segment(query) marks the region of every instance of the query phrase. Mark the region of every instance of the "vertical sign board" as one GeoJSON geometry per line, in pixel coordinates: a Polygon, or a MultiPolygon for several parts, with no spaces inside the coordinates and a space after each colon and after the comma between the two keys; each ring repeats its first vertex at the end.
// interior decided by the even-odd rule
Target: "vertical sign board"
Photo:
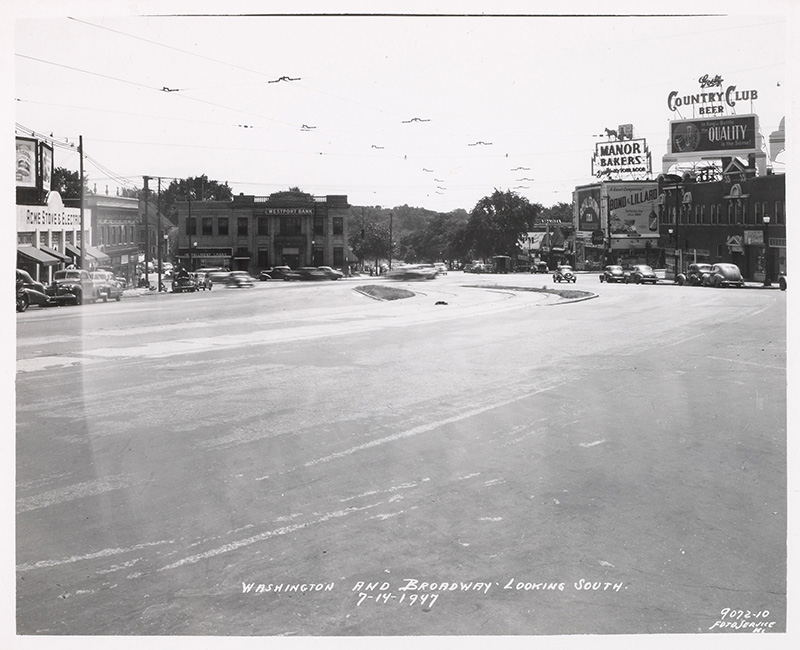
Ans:
{"type": "Polygon", "coordinates": [[[581,231],[592,232],[605,227],[601,221],[601,184],[587,186],[577,187],[574,192],[574,202],[576,213],[576,230],[581,231]]]}
{"type": "Polygon", "coordinates": [[[37,188],[37,153],[38,141],[32,138],[16,137],[16,187],[37,188]]]}
{"type": "Polygon", "coordinates": [[[53,167],[53,148],[41,142],[40,147],[40,156],[41,172],[40,176],[41,180],[41,189],[45,192],[51,191],[53,167]]]}

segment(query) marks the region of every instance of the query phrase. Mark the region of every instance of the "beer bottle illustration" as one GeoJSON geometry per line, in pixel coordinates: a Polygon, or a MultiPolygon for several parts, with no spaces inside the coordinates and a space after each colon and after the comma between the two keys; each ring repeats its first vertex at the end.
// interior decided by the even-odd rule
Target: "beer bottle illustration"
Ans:
{"type": "Polygon", "coordinates": [[[649,230],[653,232],[658,231],[659,224],[658,223],[658,216],[654,210],[651,210],[649,217],[649,230]]]}

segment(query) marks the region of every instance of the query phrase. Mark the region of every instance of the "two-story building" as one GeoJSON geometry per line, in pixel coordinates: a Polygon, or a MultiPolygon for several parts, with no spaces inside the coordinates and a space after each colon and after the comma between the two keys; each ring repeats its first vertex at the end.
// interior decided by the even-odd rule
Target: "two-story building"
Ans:
{"type": "Polygon", "coordinates": [[[205,267],[222,267],[234,270],[245,270],[256,276],[261,270],[283,264],[293,268],[327,265],[336,268],[346,268],[352,260],[348,259],[347,197],[343,195],[314,196],[298,191],[284,191],[264,197],[240,194],[231,201],[186,201],[178,203],[178,242],[177,261],[190,269],[205,267]]]}

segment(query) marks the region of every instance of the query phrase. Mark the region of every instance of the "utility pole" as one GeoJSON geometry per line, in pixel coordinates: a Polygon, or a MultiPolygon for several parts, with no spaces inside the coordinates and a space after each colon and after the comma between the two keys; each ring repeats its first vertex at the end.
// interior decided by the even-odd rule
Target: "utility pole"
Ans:
{"type": "Polygon", "coordinates": [[[157,247],[157,258],[158,270],[157,283],[158,281],[157,291],[161,292],[162,280],[162,241],[161,218],[160,210],[161,204],[161,179],[159,176],[158,181],[157,208],[157,212],[156,216],[157,222],[157,237],[156,241],[157,247]]]}
{"type": "Polygon", "coordinates": [[[393,213],[390,213],[390,218],[389,241],[389,255],[388,264],[389,270],[392,270],[392,265],[393,243],[393,213]]]}
{"type": "Polygon", "coordinates": [[[79,137],[79,151],[80,191],[80,238],[81,240],[79,250],[79,269],[84,269],[85,249],[85,225],[84,206],[85,202],[84,181],[83,150],[83,145],[82,134],[79,137]]]}
{"type": "Polygon", "coordinates": [[[149,216],[148,211],[149,199],[148,201],[149,193],[149,176],[143,176],[144,186],[144,198],[145,206],[144,214],[145,236],[145,254],[144,258],[145,268],[145,276],[147,280],[147,286],[149,289],[149,265],[150,261],[149,250],[149,216]]]}

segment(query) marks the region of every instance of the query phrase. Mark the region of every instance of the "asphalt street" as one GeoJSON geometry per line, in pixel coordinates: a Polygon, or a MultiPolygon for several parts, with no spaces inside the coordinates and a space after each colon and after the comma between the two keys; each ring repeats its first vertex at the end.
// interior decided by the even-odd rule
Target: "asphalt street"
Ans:
{"type": "Polygon", "coordinates": [[[369,276],[322,283],[258,283],[253,289],[216,289],[198,294],[127,296],[119,303],[40,309],[17,315],[16,533],[17,629],[23,635],[369,636],[772,633],[786,631],[786,293],[775,290],[601,284],[595,274],[581,274],[576,285],[555,285],[548,275],[475,276],[452,273],[431,281],[397,283],[369,276]],[[412,289],[414,298],[380,303],[353,289],[375,283],[412,289]],[[543,288],[587,291],[587,300],[571,301],[535,290],[543,288]]]}

